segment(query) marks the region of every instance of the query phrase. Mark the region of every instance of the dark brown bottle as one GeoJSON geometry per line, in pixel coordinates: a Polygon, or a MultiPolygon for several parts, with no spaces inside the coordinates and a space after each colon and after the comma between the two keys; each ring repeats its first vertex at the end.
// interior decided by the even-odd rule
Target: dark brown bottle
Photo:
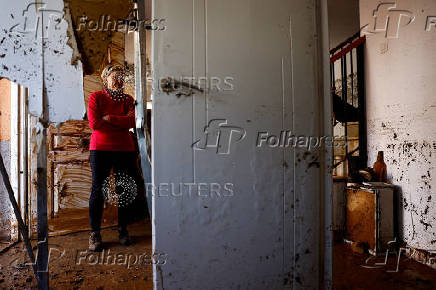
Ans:
{"type": "Polygon", "coordinates": [[[387,180],[387,167],[385,163],[384,162],[384,153],[383,151],[379,151],[378,153],[377,160],[374,164],[373,166],[374,172],[373,181],[380,182],[386,182],[387,180]]]}

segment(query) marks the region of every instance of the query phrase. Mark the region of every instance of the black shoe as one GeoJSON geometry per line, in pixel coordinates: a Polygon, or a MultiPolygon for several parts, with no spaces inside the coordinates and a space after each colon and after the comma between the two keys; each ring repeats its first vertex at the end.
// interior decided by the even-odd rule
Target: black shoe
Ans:
{"type": "Polygon", "coordinates": [[[132,243],[129,237],[127,229],[120,229],[120,228],[118,229],[119,233],[119,241],[121,245],[128,246],[132,244],[132,243]]]}

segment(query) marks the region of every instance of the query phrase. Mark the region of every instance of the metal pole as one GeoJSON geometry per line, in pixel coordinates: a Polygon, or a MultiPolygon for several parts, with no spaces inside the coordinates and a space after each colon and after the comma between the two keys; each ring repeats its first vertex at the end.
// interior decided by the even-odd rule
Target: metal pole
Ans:
{"type": "Polygon", "coordinates": [[[32,251],[32,247],[28,235],[28,231],[21,217],[20,211],[17,203],[15,198],[8,174],[4,165],[4,163],[1,153],[0,155],[0,170],[5,188],[7,189],[8,195],[14,211],[15,216],[18,222],[18,228],[20,232],[26,247],[27,252],[29,256],[32,267],[39,284],[39,279],[35,262],[35,258],[32,251]]]}
{"type": "Polygon", "coordinates": [[[45,24],[42,10],[35,13],[41,12],[41,53],[42,95],[42,114],[37,125],[36,137],[37,147],[37,181],[38,185],[37,196],[37,220],[38,242],[37,268],[39,277],[38,284],[38,289],[42,290],[49,289],[48,264],[48,236],[47,213],[47,162],[46,141],[47,129],[49,120],[47,106],[48,106],[45,81],[45,68],[44,51],[45,41],[44,28],[45,24]]]}
{"type": "MultiPolygon", "coordinates": [[[[320,183],[324,185],[321,188],[321,203],[322,212],[321,223],[324,228],[320,228],[323,237],[321,247],[321,252],[320,261],[322,261],[322,266],[323,272],[319,273],[324,277],[320,289],[331,289],[333,282],[333,248],[332,225],[332,183],[333,183],[331,166],[334,152],[330,146],[325,146],[321,152],[320,157],[323,160],[320,173],[323,179],[320,183]]],[[[322,131],[325,137],[333,133],[332,119],[333,109],[331,89],[328,85],[328,67],[330,60],[328,51],[329,45],[328,16],[328,10],[327,1],[319,0],[320,18],[319,29],[321,36],[321,43],[319,52],[320,56],[320,64],[323,68],[320,78],[323,86],[322,89],[322,131]]],[[[332,75],[333,87],[335,87],[334,65],[333,63],[332,75]]]]}
{"type": "Polygon", "coordinates": [[[362,44],[357,47],[357,79],[358,101],[359,123],[359,151],[360,167],[364,169],[367,165],[367,136],[366,115],[365,92],[365,84],[364,59],[364,44],[362,44]]]}
{"type": "Polygon", "coordinates": [[[149,191],[149,184],[151,184],[151,166],[147,149],[147,123],[146,125],[147,117],[146,101],[147,95],[147,86],[146,63],[146,27],[142,24],[145,17],[145,0],[137,0],[137,10],[138,30],[135,34],[135,86],[136,108],[136,126],[138,145],[140,151],[142,172],[144,176],[144,180],[146,192],[148,208],[150,216],[152,216],[152,195],[149,191]]]}
{"type": "Polygon", "coordinates": [[[28,206],[29,188],[29,184],[28,180],[29,176],[29,170],[28,165],[29,159],[28,137],[29,133],[28,118],[28,89],[24,87],[23,88],[23,122],[24,126],[23,131],[24,131],[23,136],[23,160],[24,158],[23,168],[24,182],[23,180],[24,194],[24,208],[23,215],[25,220],[28,225],[28,206]]]}

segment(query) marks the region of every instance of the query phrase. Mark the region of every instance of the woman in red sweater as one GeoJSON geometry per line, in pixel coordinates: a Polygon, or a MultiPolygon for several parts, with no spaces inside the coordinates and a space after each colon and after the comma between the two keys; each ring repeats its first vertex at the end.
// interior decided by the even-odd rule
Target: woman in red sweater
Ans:
{"type": "Polygon", "coordinates": [[[133,97],[123,92],[124,80],[124,71],[122,67],[117,65],[108,65],[101,74],[105,89],[92,93],[89,97],[89,106],[88,110],[89,124],[92,131],[90,146],[90,160],[92,172],[92,186],[89,204],[89,210],[91,230],[89,241],[89,249],[93,251],[102,251],[102,242],[100,233],[101,221],[103,211],[104,199],[110,202],[115,202],[118,207],[118,229],[120,243],[124,245],[130,244],[127,228],[128,216],[128,207],[136,195],[136,154],[133,136],[128,130],[135,127],[135,120],[134,101],[133,97]],[[109,178],[111,167],[114,168],[115,183],[109,178]]]}

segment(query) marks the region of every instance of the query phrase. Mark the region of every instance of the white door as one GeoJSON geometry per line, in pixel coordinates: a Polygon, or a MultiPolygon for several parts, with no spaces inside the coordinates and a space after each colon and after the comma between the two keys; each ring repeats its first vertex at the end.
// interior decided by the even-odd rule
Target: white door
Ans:
{"type": "Polygon", "coordinates": [[[321,150],[275,145],[274,136],[279,138],[282,131],[291,131],[290,135],[321,136],[323,128],[323,97],[319,77],[321,66],[318,56],[320,33],[317,29],[319,11],[314,0],[161,0],[153,2],[153,19],[165,19],[166,30],[153,32],[153,115],[152,147],[154,196],[153,201],[153,244],[156,255],[166,256],[164,265],[162,258],[154,268],[154,282],[157,289],[247,289],[316,288],[323,283],[324,244],[323,237],[324,223],[322,213],[324,187],[322,173],[325,164],[321,150]],[[187,88],[179,84],[178,88],[160,88],[168,77],[196,84],[197,88],[187,88]]]}

